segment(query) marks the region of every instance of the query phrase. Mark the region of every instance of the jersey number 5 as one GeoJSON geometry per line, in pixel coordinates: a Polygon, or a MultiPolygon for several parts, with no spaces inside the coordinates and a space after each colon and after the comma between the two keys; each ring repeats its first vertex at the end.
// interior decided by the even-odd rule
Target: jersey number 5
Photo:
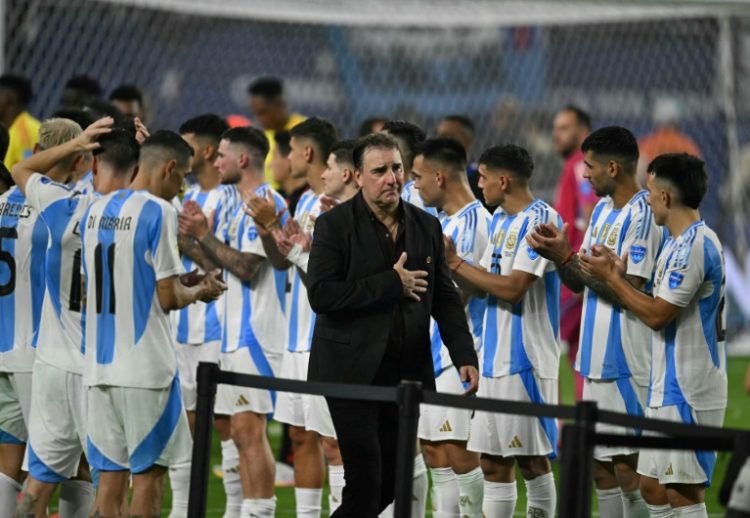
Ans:
{"type": "Polygon", "coordinates": [[[2,227],[0,230],[0,263],[7,263],[9,271],[8,281],[4,284],[0,285],[0,296],[6,296],[12,293],[15,289],[16,275],[16,266],[14,257],[10,252],[2,250],[2,239],[18,239],[17,229],[12,227],[2,227]]]}
{"type": "MultiPolygon", "coordinates": [[[[100,242],[95,248],[95,264],[96,298],[96,310],[97,314],[102,314],[104,310],[103,303],[103,291],[104,267],[103,248],[100,242]]],[[[108,313],[115,314],[116,301],[115,294],[114,272],[115,244],[113,243],[106,247],[109,293],[109,302],[108,313]]]]}

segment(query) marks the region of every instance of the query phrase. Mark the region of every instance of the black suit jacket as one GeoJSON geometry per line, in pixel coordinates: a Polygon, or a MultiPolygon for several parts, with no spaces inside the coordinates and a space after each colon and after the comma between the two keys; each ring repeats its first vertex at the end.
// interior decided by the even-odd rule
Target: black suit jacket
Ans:
{"type": "Polygon", "coordinates": [[[382,252],[363,197],[360,192],[355,197],[320,216],[316,221],[314,238],[308,265],[308,295],[311,306],[317,315],[312,342],[307,379],[314,381],[368,384],[372,382],[383,357],[393,323],[394,306],[401,302],[405,328],[403,355],[408,355],[406,378],[421,381],[424,387],[434,389],[434,373],[429,330],[430,316],[434,317],[455,366],[479,365],[461,301],[445,261],[441,225],[436,218],[408,203],[404,203],[405,247],[407,255],[406,268],[410,270],[427,270],[428,289],[419,302],[404,298],[400,278],[392,267],[394,261],[382,252]]]}

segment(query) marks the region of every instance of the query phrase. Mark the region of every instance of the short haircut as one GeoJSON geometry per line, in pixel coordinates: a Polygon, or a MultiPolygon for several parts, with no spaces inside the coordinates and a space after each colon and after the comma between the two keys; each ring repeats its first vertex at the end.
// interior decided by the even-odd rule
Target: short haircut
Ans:
{"type": "Polygon", "coordinates": [[[0,77],[0,88],[12,91],[21,105],[25,107],[30,103],[33,96],[33,90],[30,80],[22,76],[13,74],[5,74],[0,77]]]}
{"type": "Polygon", "coordinates": [[[97,98],[101,96],[103,92],[101,85],[97,79],[87,75],[77,75],[70,78],[65,84],[65,88],[81,91],[90,96],[97,98]]]}
{"type": "Polygon", "coordinates": [[[4,125],[0,124],[0,163],[4,160],[6,154],[9,146],[9,131],[4,125]]]}
{"type": "Polygon", "coordinates": [[[148,137],[143,143],[141,147],[141,154],[142,158],[147,157],[153,151],[162,153],[162,159],[166,161],[174,159],[181,164],[189,164],[190,160],[193,155],[193,149],[180,135],[172,131],[164,130],[159,130],[148,137]]]}
{"type": "Polygon", "coordinates": [[[72,120],[76,122],[84,129],[96,121],[96,119],[91,112],[72,107],[63,107],[53,113],[52,117],[57,118],[64,118],[72,120]]]}
{"type": "Polygon", "coordinates": [[[120,128],[113,128],[111,132],[100,135],[97,140],[101,146],[93,151],[93,153],[97,160],[105,162],[111,165],[118,171],[126,171],[136,166],[140,157],[140,146],[132,133],[120,128]]]}
{"type": "Polygon", "coordinates": [[[444,121],[454,122],[460,125],[469,135],[474,136],[476,131],[475,126],[472,120],[468,117],[464,115],[456,114],[452,114],[444,117],[441,119],[444,121]]]}
{"type": "Polygon", "coordinates": [[[291,136],[290,132],[285,130],[275,132],[274,137],[274,141],[280,153],[284,156],[288,156],[291,150],[290,144],[291,136]]]}
{"type": "Polygon", "coordinates": [[[453,138],[431,138],[418,143],[415,147],[414,152],[414,156],[422,155],[427,160],[431,160],[436,161],[450,169],[453,173],[465,174],[467,166],[467,158],[465,148],[453,138]]]}
{"type": "Polygon", "coordinates": [[[377,123],[385,123],[388,119],[384,117],[376,116],[366,118],[360,125],[358,135],[360,137],[367,135],[373,132],[372,129],[373,125],[377,123]]]}
{"type": "Polygon", "coordinates": [[[62,118],[51,118],[43,121],[40,126],[39,131],[39,136],[38,145],[43,151],[60,145],[70,141],[81,135],[83,131],[80,125],[73,120],[62,118]]]}
{"type": "Polygon", "coordinates": [[[689,208],[698,209],[700,204],[708,189],[707,176],[704,162],[700,159],[686,153],[670,153],[657,156],[648,166],[647,171],[657,178],[666,180],[677,189],[681,203],[689,208]]]}
{"type": "Polygon", "coordinates": [[[112,117],[116,122],[122,120],[124,117],[123,113],[115,106],[109,102],[99,99],[93,99],[87,103],[84,109],[91,114],[96,119],[104,117],[112,117]]]}
{"type": "Polygon", "coordinates": [[[210,138],[217,146],[223,135],[229,128],[228,123],[221,117],[212,113],[207,113],[189,119],[182,124],[179,129],[179,134],[193,134],[199,137],[210,138]]]}
{"type": "Polygon", "coordinates": [[[635,137],[628,129],[618,126],[608,126],[599,129],[591,133],[583,142],[580,149],[585,153],[590,151],[597,155],[616,158],[620,160],[626,168],[627,172],[634,173],[638,161],[639,155],[638,143],[635,137]]]}
{"type": "Polygon", "coordinates": [[[333,154],[337,163],[340,164],[345,164],[354,167],[353,152],[356,140],[342,140],[333,145],[331,149],[331,154],[333,154]]]}
{"type": "Polygon", "coordinates": [[[527,181],[531,178],[534,167],[533,161],[527,150],[522,147],[510,144],[512,145],[493,146],[486,150],[479,159],[479,164],[485,166],[493,171],[502,170],[508,171],[516,177],[527,181]]]}
{"type": "Polygon", "coordinates": [[[269,77],[261,77],[253,81],[248,87],[248,93],[252,96],[257,96],[272,100],[283,97],[284,90],[283,83],[280,78],[267,76],[269,77]]]}
{"type": "Polygon", "coordinates": [[[331,151],[332,146],[338,139],[336,128],[331,122],[325,119],[316,117],[311,117],[301,122],[293,127],[290,132],[291,137],[298,139],[303,138],[309,139],[315,142],[321,163],[325,163],[331,151]]]}
{"type": "Polygon", "coordinates": [[[3,162],[0,159],[0,181],[9,187],[15,186],[15,183],[12,176],[3,162]]]}
{"type": "Polygon", "coordinates": [[[373,134],[366,135],[356,140],[352,152],[352,159],[354,167],[357,170],[362,171],[363,163],[363,157],[367,150],[375,148],[390,149],[400,150],[398,144],[394,138],[386,134],[380,133],[371,133],[373,134]]]}
{"type": "Polygon", "coordinates": [[[574,114],[579,125],[583,126],[587,129],[591,129],[591,118],[589,114],[581,108],[573,104],[568,104],[561,109],[559,113],[566,112],[570,112],[574,114]]]}
{"type": "Polygon", "coordinates": [[[269,143],[263,131],[255,127],[235,127],[228,130],[221,136],[222,140],[226,140],[233,144],[238,144],[243,146],[250,152],[254,165],[256,169],[264,169],[264,164],[270,148],[269,143]]]}
{"type": "Polygon", "coordinates": [[[142,104],[143,102],[143,98],[142,93],[137,86],[130,84],[123,84],[113,89],[109,96],[109,100],[116,100],[129,102],[136,101],[142,104]]]}
{"type": "Polygon", "coordinates": [[[389,134],[397,138],[399,143],[403,143],[404,149],[400,149],[406,170],[411,170],[413,162],[413,149],[417,143],[423,141],[426,137],[424,130],[415,124],[401,120],[386,121],[382,129],[389,134]]]}

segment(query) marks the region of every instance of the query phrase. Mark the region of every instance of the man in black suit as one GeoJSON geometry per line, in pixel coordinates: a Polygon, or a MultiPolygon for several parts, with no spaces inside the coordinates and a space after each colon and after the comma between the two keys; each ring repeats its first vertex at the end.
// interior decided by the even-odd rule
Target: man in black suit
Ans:
{"type": "MultiPolygon", "coordinates": [[[[425,388],[434,389],[433,365],[429,339],[430,316],[434,317],[453,361],[467,385],[467,393],[476,392],[478,382],[477,358],[460,299],[445,261],[441,227],[437,219],[401,200],[400,191],[403,184],[403,165],[397,144],[390,136],[373,133],[358,140],[353,153],[356,178],[361,190],[355,197],[320,216],[316,223],[308,270],[308,293],[311,305],[317,315],[308,373],[308,380],[392,386],[404,379],[421,381],[425,388]]],[[[327,398],[344,462],[346,482],[342,504],[333,517],[375,517],[393,500],[394,490],[398,413],[396,405],[327,398]]]]}

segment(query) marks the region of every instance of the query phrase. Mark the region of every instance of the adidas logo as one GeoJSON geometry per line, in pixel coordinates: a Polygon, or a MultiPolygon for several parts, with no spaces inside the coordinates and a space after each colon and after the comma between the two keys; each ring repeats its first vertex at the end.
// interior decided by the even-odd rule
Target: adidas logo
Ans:
{"type": "Polygon", "coordinates": [[[509,442],[508,448],[520,448],[524,447],[519,437],[516,434],[516,437],[515,435],[510,443],[509,442]]]}
{"type": "Polygon", "coordinates": [[[472,503],[469,496],[465,495],[466,496],[460,496],[459,503],[459,507],[465,507],[471,505],[472,503]]]}
{"type": "Polygon", "coordinates": [[[336,496],[332,495],[331,494],[331,498],[332,502],[339,502],[339,500],[336,496]]]}
{"type": "Polygon", "coordinates": [[[452,430],[452,428],[448,420],[446,420],[442,425],[439,430],[441,432],[451,432],[452,430]]]}
{"type": "Polygon", "coordinates": [[[542,509],[537,508],[529,507],[527,513],[527,518],[548,518],[548,514],[542,509]]]}
{"type": "Polygon", "coordinates": [[[240,395],[235,405],[238,406],[248,405],[249,403],[249,401],[245,397],[244,395],[240,395]]]}
{"type": "Polygon", "coordinates": [[[669,476],[674,475],[672,464],[670,463],[665,472],[665,475],[669,476]]]}

